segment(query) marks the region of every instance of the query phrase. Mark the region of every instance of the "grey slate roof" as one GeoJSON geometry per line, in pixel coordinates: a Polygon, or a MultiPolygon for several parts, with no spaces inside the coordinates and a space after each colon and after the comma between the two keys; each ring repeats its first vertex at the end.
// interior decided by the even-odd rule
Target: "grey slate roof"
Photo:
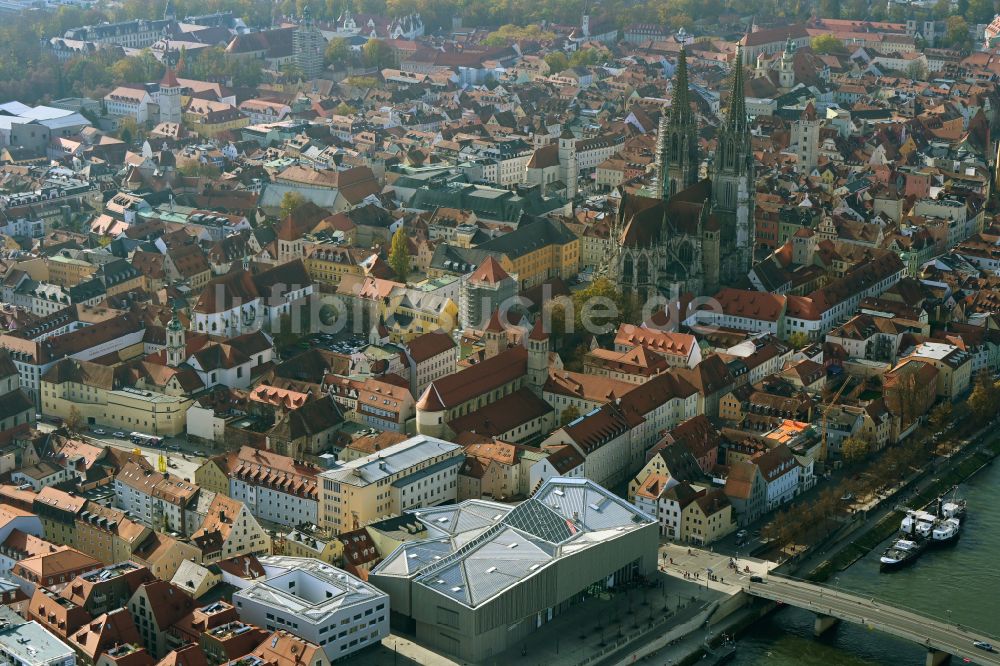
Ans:
{"type": "Polygon", "coordinates": [[[534,496],[513,508],[480,500],[469,500],[454,506],[412,511],[436,537],[402,544],[372,570],[371,574],[406,578],[470,607],[476,607],[528,578],[560,558],[655,522],[652,518],[588,479],[556,477],[546,482],[534,496]]]}

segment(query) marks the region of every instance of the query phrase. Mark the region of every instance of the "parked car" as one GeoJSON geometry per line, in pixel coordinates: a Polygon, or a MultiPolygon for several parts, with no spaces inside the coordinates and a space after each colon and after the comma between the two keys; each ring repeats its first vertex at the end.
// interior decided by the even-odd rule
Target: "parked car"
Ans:
{"type": "Polygon", "coordinates": [[[113,437],[120,439],[127,439],[127,435],[125,432],[121,431],[117,431],[112,434],[113,437]]]}
{"type": "Polygon", "coordinates": [[[192,453],[196,456],[202,457],[206,457],[207,455],[204,451],[198,450],[197,450],[192,453]]]}
{"type": "Polygon", "coordinates": [[[106,435],[107,431],[103,429],[99,428],[96,428],[91,431],[94,435],[101,436],[106,435]]]}

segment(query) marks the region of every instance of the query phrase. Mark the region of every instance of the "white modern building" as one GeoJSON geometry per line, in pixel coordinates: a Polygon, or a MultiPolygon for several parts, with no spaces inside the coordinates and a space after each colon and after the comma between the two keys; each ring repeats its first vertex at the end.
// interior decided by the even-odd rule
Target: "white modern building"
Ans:
{"type": "Polygon", "coordinates": [[[304,639],[321,646],[330,660],[339,659],[378,642],[389,634],[389,597],[384,592],[348,573],[316,559],[279,556],[260,557],[266,576],[262,579],[243,581],[244,587],[233,594],[232,600],[242,621],[273,631],[284,629],[304,639]]]}
{"type": "MultiPolygon", "coordinates": [[[[35,621],[6,624],[0,631],[0,663],[12,666],[76,666],[76,653],[67,645],[35,621]]],[[[11,614],[4,614],[4,621],[11,614]]]]}

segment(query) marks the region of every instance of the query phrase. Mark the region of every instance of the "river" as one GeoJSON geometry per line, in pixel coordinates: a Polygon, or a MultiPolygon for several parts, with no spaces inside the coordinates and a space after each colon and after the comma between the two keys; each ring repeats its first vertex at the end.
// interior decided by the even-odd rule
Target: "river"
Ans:
{"type": "MultiPolygon", "coordinates": [[[[959,487],[959,494],[969,501],[969,511],[960,540],[954,547],[928,551],[910,568],[891,573],[879,573],[878,560],[887,544],[883,544],[827,583],[832,585],[982,630],[986,634],[1000,638],[1000,595],[996,595],[997,555],[1000,550],[1000,470],[1000,464],[993,464],[959,487]]],[[[924,664],[925,652],[921,647],[851,624],[843,623],[819,639],[812,638],[814,614],[787,607],[778,611],[751,628],[739,642],[737,656],[730,663],[742,666],[860,666],[864,665],[895,666],[924,664]]]]}

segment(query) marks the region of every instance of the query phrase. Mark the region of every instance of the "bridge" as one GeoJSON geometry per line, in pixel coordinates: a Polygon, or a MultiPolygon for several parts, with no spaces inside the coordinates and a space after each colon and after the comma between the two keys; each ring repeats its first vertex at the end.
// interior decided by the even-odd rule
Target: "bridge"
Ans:
{"type": "Polygon", "coordinates": [[[815,634],[820,635],[841,621],[856,623],[924,646],[928,649],[926,666],[938,666],[954,656],[979,664],[1000,666],[1000,652],[987,652],[973,646],[974,641],[988,642],[1000,649],[1000,642],[964,626],[904,609],[873,599],[787,577],[772,574],[763,578],[763,582],[747,582],[742,589],[750,595],[805,609],[816,613],[815,634]]]}

